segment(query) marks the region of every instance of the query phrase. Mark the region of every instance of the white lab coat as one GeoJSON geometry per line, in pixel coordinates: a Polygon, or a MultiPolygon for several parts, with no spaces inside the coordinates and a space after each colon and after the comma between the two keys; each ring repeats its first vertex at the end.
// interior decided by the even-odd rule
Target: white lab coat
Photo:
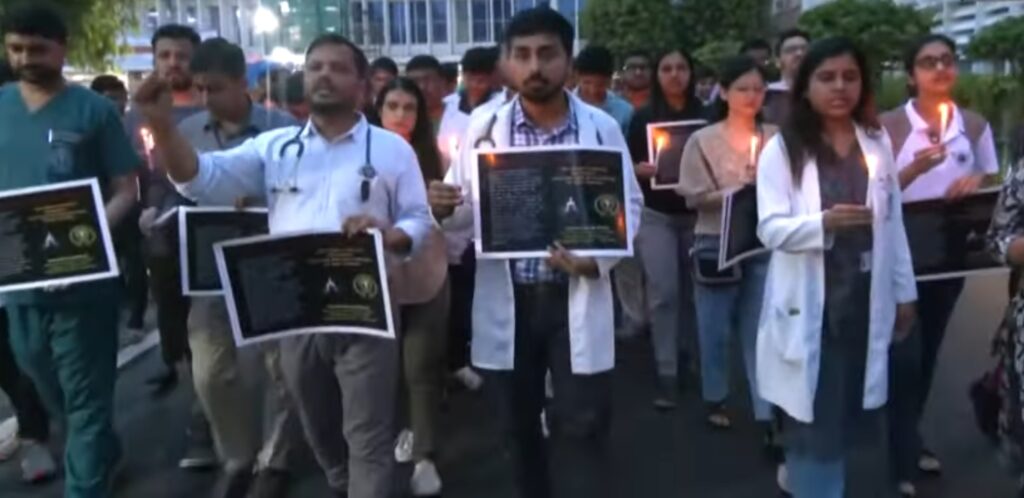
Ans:
{"type": "MultiPolygon", "coordinates": [[[[610,272],[618,258],[597,258],[600,276],[595,279],[578,277],[570,278],[568,312],[572,372],[576,374],[593,374],[611,370],[614,366],[614,306],[610,280],[610,272]]],[[[508,260],[491,260],[479,259],[477,263],[472,319],[473,332],[472,347],[472,363],[479,368],[493,370],[510,370],[514,368],[515,321],[513,285],[508,260]]],[[[632,161],[624,138],[617,122],[602,111],[586,104],[574,96],[567,94],[575,107],[579,128],[579,138],[581,146],[599,146],[597,138],[599,132],[604,146],[618,148],[624,152],[622,167],[627,189],[627,233],[629,237],[636,237],[644,198],[634,176],[632,161]]],[[[472,193],[472,174],[476,161],[475,148],[507,147],[509,143],[512,103],[507,103],[490,115],[475,114],[455,165],[449,170],[445,182],[461,186],[463,193],[472,193]],[[494,143],[483,141],[477,146],[476,141],[484,135],[493,115],[497,117],[490,135],[494,143]]],[[[451,217],[443,221],[444,230],[458,231],[474,224],[474,199],[467,195],[465,204],[457,208],[451,217]]]]}
{"type": "MultiPolygon", "coordinates": [[[[772,251],[757,341],[757,375],[759,392],[763,398],[783,409],[797,421],[812,422],[819,367],[824,308],[825,279],[824,258],[832,237],[824,231],[817,163],[812,159],[805,163],[800,186],[795,186],[781,135],[771,140],[762,152],[757,179],[759,220],[758,237],[772,251]]],[[[864,409],[878,408],[887,402],[888,354],[895,322],[897,304],[916,301],[916,285],[903,221],[897,173],[888,135],[883,131],[870,135],[858,126],[857,139],[864,154],[877,158],[877,171],[869,184],[869,195],[874,205],[870,323],[863,402],[864,409]]]]}

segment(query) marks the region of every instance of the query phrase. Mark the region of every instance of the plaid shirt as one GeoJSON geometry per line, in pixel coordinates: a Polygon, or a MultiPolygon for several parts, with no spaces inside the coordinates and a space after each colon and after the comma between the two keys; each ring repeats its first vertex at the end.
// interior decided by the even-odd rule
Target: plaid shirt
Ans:
{"type": "MultiPolygon", "coordinates": [[[[517,98],[513,105],[511,143],[512,147],[560,145],[573,145],[578,143],[578,123],[575,110],[571,99],[569,99],[569,113],[565,122],[555,128],[548,130],[540,128],[527,117],[521,105],[521,100],[517,98]]],[[[567,275],[550,267],[545,259],[538,258],[534,259],[518,259],[512,261],[513,281],[520,284],[549,283],[548,282],[562,283],[567,281],[567,275]]]]}

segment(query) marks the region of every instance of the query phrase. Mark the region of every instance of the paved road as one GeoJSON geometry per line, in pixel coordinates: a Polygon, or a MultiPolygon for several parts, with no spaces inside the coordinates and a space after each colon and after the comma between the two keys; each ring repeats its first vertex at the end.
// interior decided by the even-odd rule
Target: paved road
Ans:
{"type": "MultiPolygon", "coordinates": [[[[692,389],[685,394],[682,408],[672,414],[659,414],[650,409],[650,356],[645,342],[624,345],[620,351],[620,367],[616,375],[616,415],[613,433],[617,474],[616,497],[629,498],[699,497],[704,498],[758,498],[775,496],[773,469],[762,459],[758,445],[758,436],[744,406],[737,406],[737,428],[730,433],[711,432],[702,424],[699,401],[692,389]]],[[[947,471],[943,478],[923,484],[921,496],[951,498],[999,498],[1012,496],[1013,480],[998,468],[993,450],[976,432],[965,394],[969,382],[987,366],[987,341],[1005,303],[1005,279],[987,278],[972,280],[957,312],[940,363],[940,369],[924,432],[932,447],[945,459],[947,471]]],[[[123,369],[118,386],[118,427],[126,445],[125,473],[116,493],[119,498],[172,498],[205,496],[215,477],[211,474],[187,474],[173,467],[183,448],[183,434],[190,393],[182,388],[163,400],[152,401],[144,390],[143,380],[158,370],[158,357],[151,352],[123,369]]],[[[446,446],[439,465],[446,480],[446,498],[511,498],[509,465],[500,452],[490,411],[480,398],[462,393],[451,400],[444,423],[446,446]]],[[[60,483],[28,489],[16,482],[16,465],[0,465],[0,498],[59,498],[60,483]]],[[[292,497],[326,497],[324,481],[309,464],[292,493],[292,497]]]]}

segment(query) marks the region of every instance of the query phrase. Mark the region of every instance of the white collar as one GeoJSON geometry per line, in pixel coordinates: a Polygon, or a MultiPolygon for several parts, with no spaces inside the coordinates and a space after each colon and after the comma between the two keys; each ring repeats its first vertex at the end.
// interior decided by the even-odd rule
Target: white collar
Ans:
{"type": "Polygon", "coordinates": [[[343,141],[351,139],[354,141],[358,141],[369,125],[365,116],[360,112],[358,121],[345,133],[328,141],[317,131],[316,127],[311,117],[304,126],[302,134],[303,138],[310,138],[317,137],[329,143],[339,143],[343,141]]]}
{"type": "MultiPolygon", "coordinates": [[[[914,106],[915,99],[909,99],[905,105],[905,111],[913,131],[922,131],[926,133],[931,132],[931,127],[920,115],[914,106]]],[[[950,123],[945,133],[944,141],[949,138],[949,135],[963,132],[964,127],[961,112],[956,104],[951,102],[950,105],[951,110],[950,123]]]]}

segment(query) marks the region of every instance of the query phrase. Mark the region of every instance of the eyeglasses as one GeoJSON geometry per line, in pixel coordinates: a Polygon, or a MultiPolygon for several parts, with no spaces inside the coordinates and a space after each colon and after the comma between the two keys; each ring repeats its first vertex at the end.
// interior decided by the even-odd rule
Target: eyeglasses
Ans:
{"type": "Polygon", "coordinates": [[[623,67],[624,72],[644,72],[650,70],[650,66],[645,64],[628,64],[623,67]]]}
{"type": "Polygon", "coordinates": [[[922,69],[931,70],[937,69],[940,63],[945,68],[949,68],[953,67],[957,60],[950,54],[946,54],[938,57],[930,56],[921,57],[915,61],[915,66],[922,69]]]}

